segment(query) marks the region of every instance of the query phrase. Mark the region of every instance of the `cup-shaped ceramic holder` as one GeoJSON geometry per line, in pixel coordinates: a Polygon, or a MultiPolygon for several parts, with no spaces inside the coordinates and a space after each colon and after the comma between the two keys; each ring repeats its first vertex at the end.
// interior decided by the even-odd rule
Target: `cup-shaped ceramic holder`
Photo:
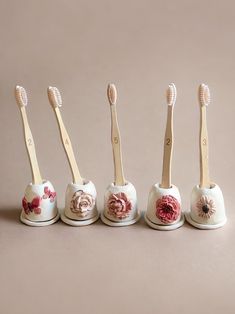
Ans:
{"type": "Polygon", "coordinates": [[[56,222],[59,218],[59,213],[57,208],[57,204],[56,193],[52,184],[48,181],[44,180],[42,184],[34,184],[30,183],[26,188],[24,196],[22,200],[22,206],[23,208],[21,213],[20,220],[24,223],[30,226],[44,226],[52,224],[56,222]]]}
{"type": "Polygon", "coordinates": [[[151,189],[149,194],[147,210],[145,214],[145,221],[151,228],[161,230],[173,230],[178,228],[182,226],[184,222],[184,215],[181,209],[181,199],[179,191],[177,187],[173,185],[169,188],[161,188],[159,183],[153,185],[151,189]]]}
{"type": "Polygon", "coordinates": [[[135,188],[129,181],[123,186],[117,186],[112,183],[107,187],[104,198],[104,209],[101,215],[101,219],[106,225],[113,226],[125,226],[130,225],[136,223],[140,219],[141,213],[137,206],[137,197],[135,188]]]}
{"type": "Polygon", "coordinates": [[[84,180],[84,184],[76,184],[70,183],[67,187],[65,199],[65,208],[61,215],[61,220],[67,224],[74,226],[83,226],[91,224],[98,220],[99,216],[97,209],[96,203],[97,195],[96,189],[93,183],[89,181],[84,180]]]}
{"type": "Polygon", "coordinates": [[[192,225],[197,228],[202,229],[215,229],[221,227],[225,224],[227,220],[225,210],[224,200],[222,192],[218,185],[213,183],[210,188],[200,188],[199,185],[195,186],[192,191],[191,198],[191,207],[190,211],[185,214],[187,221],[192,225]]]}

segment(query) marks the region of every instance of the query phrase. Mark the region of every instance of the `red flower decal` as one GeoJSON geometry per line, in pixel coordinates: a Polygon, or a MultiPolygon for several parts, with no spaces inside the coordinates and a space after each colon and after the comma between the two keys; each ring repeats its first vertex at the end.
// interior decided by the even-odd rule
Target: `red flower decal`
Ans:
{"type": "Polygon", "coordinates": [[[177,199],[174,197],[170,195],[166,195],[161,198],[157,200],[156,205],[156,216],[164,223],[171,223],[175,221],[176,221],[180,214],[180,205],[177,199]]]}
{"type": "Polygon", "coordinates": [[[50,201],[50,202],[54,202],[56,196],[56,192],[49,191],[51,190],[47,187],[44,188],[44,193],[45,193],[42,198],[44,199],[48,199],[49,197],[50,201]]]}
{"type": "Polygon", "coordinates": [[[126,195],[127,194],[120,192],[122,193],[115,194],[111,194],[108,200],[108,211],[109,213],[117,218],[122,219],[128,217],[130,212],[132,208],[132,204],[131,203],[128,199],[126,195]]]}
{"type": "Polygon", "coordinates": [[[30,212],[34,212],[36,214],[40,214],[41,212],[41,208],[39,207],[40,203],[40,197],[36,197],[30,202],[28,202],[25,196],[22,200],[22,205],[26,214],[30,214],[30,212]]]}

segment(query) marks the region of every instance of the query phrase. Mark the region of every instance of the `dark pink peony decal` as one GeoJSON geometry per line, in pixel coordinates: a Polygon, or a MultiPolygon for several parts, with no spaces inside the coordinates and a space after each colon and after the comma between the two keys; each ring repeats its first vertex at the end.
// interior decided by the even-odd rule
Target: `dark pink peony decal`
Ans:
{"type": "Polygon", "coordinates": [[[44,193],[45,193],[42,198],[45,199],[50,199],[50,202],[54,202],[55,201],[56,193],[56,192],[49,191],[51,190],[47,187],[44,188],[44,193]]]}
{"type": "Polygon", "coordinates": [[[112,194],[111,194],[108,200],[107,207],[108,205],[108,213],[114,216],[119,219],[122,219],[128,217],[132,208],[132,204],[131,203],[128,199],[125,193],[121,192],[122,193],[112,194]]]}
{"type": "Polygon", "coordinates": [[[168,223],[172,223],[175,221],[176,221],[180,214],[180,205],[177,199],[174,197],[170,195],[165,195],[158,199],[156,203],[156,215],[159,219],[162,222],[167,224],[168,223]]]}
{"type": "Polygon", "coordinates": [[[40,214],[41,212],[41,208],[39,207],[40,205],[40,197],[36,197],[30,202],[28,202],[25,196],[22,200],[22,205],[24,209],[24,210],[27,215],[33,212],[36,214],[40,214]]]}

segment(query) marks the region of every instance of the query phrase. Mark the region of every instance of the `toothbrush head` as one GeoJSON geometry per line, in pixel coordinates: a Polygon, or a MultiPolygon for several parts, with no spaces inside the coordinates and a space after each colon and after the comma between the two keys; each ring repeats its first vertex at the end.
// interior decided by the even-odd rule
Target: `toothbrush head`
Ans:
{"type": "Polygon", "coordinates": [[[199,89],[199,102],[202,107],[204,106],[208,106],[209,105],[211,100],[209,87],[205,84],[200,84],[199,89]]]}
{"type": "Polygon", "coordinates": [[[173,82],[172,84],[171,82],[171,85],[170,83],[166,92],[167,104],[170,106],[174,106],[176,101],[177,93],[176,87],[173,82]]]}
{"type": "Polygon", "coordinates": [[[19,107],[23,107],[27,106],[28,102],[27,94],[25,89],[22,87],[17,85],[15,88],[15,95],[16,101],[19,107]]]}
{"type": "Polygon", "coordinates": [[[114,84],[109,84],[107,90],[107,94],[110,105],[115,105],[117,100],[117,92],[116,88],[114,84]]]}
{"type": "Polygon", "coordinates": [[[48,94],[48,98],[52,107],[56,108],[57,107],[61,107],[62,105],[62,98],[60,93],[58,89],[59,88],[49,86],[47,90],[48,94]]]}

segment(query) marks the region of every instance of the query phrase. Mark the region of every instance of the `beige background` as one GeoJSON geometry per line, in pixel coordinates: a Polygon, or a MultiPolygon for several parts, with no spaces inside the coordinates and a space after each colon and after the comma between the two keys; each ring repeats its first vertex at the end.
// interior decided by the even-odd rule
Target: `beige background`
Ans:
{"type": "Polygon", "coordinates": [[[0,0],[0,31],[1,37],[0,59],[0,112],[1,178],[0,201],[0,313],[6,314],[69,313],[143,313],[147,314],[158,313],[234,313],[235,257],[234,240],[235,236],[234,191],[234,122],[235,112],[234,89],[235,76],[234,55],[235,6],[233,1],[137,1],[104,1],[66,0],[52,1],[0,0]],[[65,188],[71,177],[61,143],[54,115],[47,101],[46,89],[48,85],[56,85],[62,92],[64,104],[62,113],[72,141],[82,175],[93,180],[97,188],[99,206],[101,210],[104,190],[113,179],[113,171],[110,138],[110,118],[105,86],[111,81],[115,82],[118,89],[118,114],[122,137],[126,178],[136,185],[141,209],[145,210],[150,185],[161,179],[162,149],[166,115],[165,92],[168,83],[175,82],[178,90],[178,97],[175,109],[175,145],[173,165],[173,181],[180,189],[185,210],[189,207],[190,191],[199,180],[198,140],[199,110],[197,100],[197,87],[202,81],[210,85],[212,96],[212,102],[208,109],[208,124],[210,139],[210,157],[211,177],[223,190],[227,208],[228,222],[224,228],[214,231],[199,231],[186,224],[180,229],[172,232],[160,232],[149,229],[142,220],[134,226],[123,228],[109,228],[100,222],[85,228],[72,228],[60,222],[50,227],[31,228],[19,223],[21,197],[26,186],[31,179],[29,165],[23,139],[21,120],[13,95],[14,84],[24,85],[29,93],[28,115],[37,148],[37,153],[42,174],[52,181],[58,193],[59,207],[63,207],[65,188]]]}

